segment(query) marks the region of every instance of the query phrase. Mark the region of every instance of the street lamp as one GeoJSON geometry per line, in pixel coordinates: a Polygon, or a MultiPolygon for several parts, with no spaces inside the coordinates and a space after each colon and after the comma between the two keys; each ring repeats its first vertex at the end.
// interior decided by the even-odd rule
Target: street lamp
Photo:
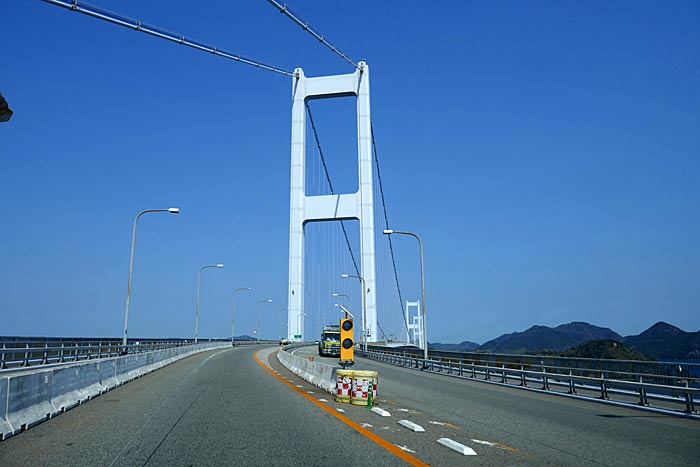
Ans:
{"type": "Polygon", "coordinates": [[[261,334],[260,330],[261,316],[261,308],[263,303],[268,303],[273,301],[270,299],[260,300],[258,307],[258,322],[257,329],[258,343],[260,342],[260,338],[261,334]]]}
{"type": "Polygon", "coordinates": [[[244,287],[242,288],[238,288],[233,291],[232,308],[232,333],[231,331],[232,336],[231,341],[233,346],[234,340],[234,334],[235,312],[235,297],[237,292],[244,291],[248,291],[253,290],[249,287],[244,287]]]}
{"type": "Polygon", "coordinates": [[[136,216],[134,220],[131,247],[129,271],[128,279],[126,303],[123,339],[123,346],[127,345],[128,324],[128,320],[130,305],[130,295],[132,278],[134,257],[137,222],[141,215],[151,212],[169,212],[175,214],[179,213],[179,208],[168,208],[166,209],[149,209],[140,211],[136,216]]]}
{"type": "Polygon", "coordinates": [[[362,309],[363,319],[362,317],[363,325],[362,335],[363,337],[363,351],[367,352],[366,318],[366,288],[365,279],[359,275],[355,275],[341,274],[341,278],[355,278],[359,279],[362,283],[363,288],[362,291],[362,309]]]}
{"type": "Polygon", "coordinates": [[[198,341],[198,329],[199,313],[200,289],[200,285],[201,273],[204,269],[211,268],[223,268],[225,264],[218,263],[220,264],[208,265],[202,266],[199,270],[198,274],[197,289],[196,311],[195,332],[195,343],[199,342],[198,341]]]}
{"type": "Polygon", "coordinates": [[[350,305],[350,298],[347,294],[337,293],[333,293],[332,296],[335,297],[344,297],[347,299],[348,305],[349,307],[350,305]]]}
{"type": "Polygon", "coordinates": [[[382,232],[386,235],[397,234],[413,236],[411,237],[417,238],[419,245],[421,276],[422,315],[424,350],[424,360],[428,361],[428,347],[427,328],[426,309],[425,290],[424,271],[423,248],[422,242],[420,238],[417,234],[410,232],[398,231],[387,229],[382,232]]]}

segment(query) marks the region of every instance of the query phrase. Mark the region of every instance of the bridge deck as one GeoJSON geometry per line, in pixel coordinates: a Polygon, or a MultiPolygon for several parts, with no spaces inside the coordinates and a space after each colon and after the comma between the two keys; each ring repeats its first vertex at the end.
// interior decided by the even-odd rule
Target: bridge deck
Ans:
{"type": "MultiPolygon", "coordinates": [[[[406,465],[405,461],[375,443],[279,381],[252,358],[256,348],[236,348],[203,353],[180,361],[110,392],[0,444],[0,464],[4,466],[61,465],[86,466],[183,465],[333,465],[406,465]]],[[[356,367],[380,370],[378,404],[392,413],[392,417],[382,418],[364,408],[335,403],[330,396],[285,372],[273,357],[268,359],[270,365],[315,399],[326,398],[330,407],[346,409],[344,415],[395,445],[404,446],[429,465],[522,465],[619,466],[698,465],[693,448],[700,436],[700,423],[694,421],[491,386],[393,367],[362,359],[356,367]],[[439,437],[449,437],[473,448],[479,455],[466,458],[436,443],[439,437]],[[415,433],[397,424],[400,419],[408,419],[424,427],[426,433],[415,433]]]]}

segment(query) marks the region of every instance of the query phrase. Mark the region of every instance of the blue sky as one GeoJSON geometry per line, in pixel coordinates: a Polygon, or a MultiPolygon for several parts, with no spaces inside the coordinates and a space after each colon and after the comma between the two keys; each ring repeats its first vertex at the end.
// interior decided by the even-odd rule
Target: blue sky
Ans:
{"type": "MultiPolygon", "coordinates": [[[[532,326],[584,321],[634,335],[662,319],[691,332],[700,329],[700,7],[696,1],[485,2],[357,2],[349,9],[346,2],[293,2],[289,5],[354,60],[366,59],[371,68],[372,115],[392,228],[419,232],[425,244],[430,341],[481,341],[532,326]]],[[[0,125],[0,208],[2,213],[0,279],[1,335],[120,336],[122,329],[132,221],[140,209],[180,206],[181,215],[149,214],[139,221],[130,324],[131,336],[192,336],[197,272],[199,266],[223,261],[225,268],[203,272],[199,336],[224,337],[230,333],[231,290],[249,285],[254,291],[237,296],[237,334],[252,332],[260,299],[274,300],[264,306],[263,331],[277,326],[287,297],[288,210],[291,80],[122,28],[37,1],[1,2],[0,15],[4,20],[0,89],[15,112],[11,121],[0,125]]],[[[290,70],[301,66],[308,77],[353,72],[351,68],[265,2],[152,2],[94,0],[91,4],[290,70]]],[[[418,298],[416,247],[409,239],[396,239],[397,261],[406,297],[418,298]]],[[[329,122],[320,136],[340,148],[344,129],[329,122]]]]}

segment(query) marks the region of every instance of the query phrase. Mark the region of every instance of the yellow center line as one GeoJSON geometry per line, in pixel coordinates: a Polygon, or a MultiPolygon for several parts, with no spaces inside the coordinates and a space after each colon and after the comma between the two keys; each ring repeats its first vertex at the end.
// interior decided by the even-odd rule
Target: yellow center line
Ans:
{"type": "Polygon", "coordinates": [[[390,442],[363,427],[359,424],[343,415],[327,405],[319,401],[304,391],[275,373],[257,357],[260,350],[254,354],[255,359],[265,370],[302,396],[323,409],[341,421],[372,441],[413,466],[422,467],[429,467],[426,463],[399,448],[390,442]]]}

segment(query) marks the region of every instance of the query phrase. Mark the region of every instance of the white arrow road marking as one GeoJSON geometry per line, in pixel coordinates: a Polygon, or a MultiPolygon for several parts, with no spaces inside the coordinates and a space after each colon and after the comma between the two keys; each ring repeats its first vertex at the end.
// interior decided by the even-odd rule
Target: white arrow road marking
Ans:
{"type": "Polygon", "coordinates": [[[473,439],[470,441],[480,444],[492,446],[495,446],[495,444],[490,442],[481,440],[473,439]]]}

